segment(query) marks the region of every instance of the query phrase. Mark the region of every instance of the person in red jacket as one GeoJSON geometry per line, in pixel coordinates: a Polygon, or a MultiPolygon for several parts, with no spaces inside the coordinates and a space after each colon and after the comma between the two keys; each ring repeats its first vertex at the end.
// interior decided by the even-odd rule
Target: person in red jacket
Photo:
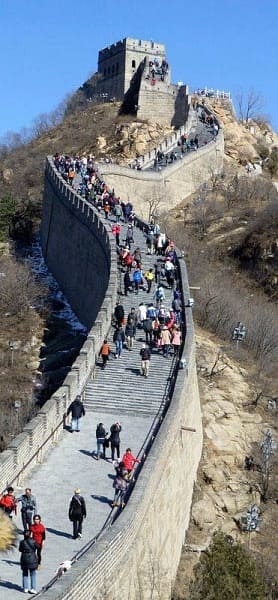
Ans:
{"type": "Polygon", "coordinates": [[[30,525],[30,529],[32,537],[37,544],[37,550],[38,568],[40,568],[41,562],[41,553],[44,541],[45,541],[46,534],[46,530],[45,526],[41,523],[41,519],[40,515],[36,514],[35,514],[33,518],[33,522],[34,521],[32,525],[30,525]]]}
{"type": "Polygon", "coordinates": [[[127,448],[126,451],[123,456],[121,461],[128,472],[129,474],[134,468],[135,463],[139,463],[141,461],[134,457],[133,455],[130,448],[127,448]]]}
{"type": "Polygon", "coordinates": [[[11,519],[12,517],[12,513],[17,514],[17,504],[16,499],[13,493],[14,492],[14,488],[10,486],[9,486],[6,493],[0,498],[0,507],[11,519]]]}

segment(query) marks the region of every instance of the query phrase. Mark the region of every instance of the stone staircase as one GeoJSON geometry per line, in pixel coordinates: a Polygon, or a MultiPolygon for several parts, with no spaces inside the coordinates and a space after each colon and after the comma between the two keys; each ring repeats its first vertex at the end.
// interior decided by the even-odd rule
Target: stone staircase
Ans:
{"type": "MultiPolygon", "coordinates": [[[[110,329],[108,340],[113,351],[108,362],[105,370],[100,369],[103,361],[99,360],[94,373],[94,378],[89,381],[85,389],[84,403],[87,411],[121,414],[125,413],[145,416],[156,415],[159,409],[165,401],[172,371],[174,367],[173,351],[167,359],[157,349],[153,350],[150,363],[150,372],[147,380],[140,373],[140,366],[141,362],[139,352],[146,335],[142,329],[137,328],[136,338],[133,349],[129,351],[125,346],[120,358],[115,359],[114,354],[115,347],[113,341],[114,327],[110,329]]],[[[140,288],[139,294],[129,293],[127,297],[121,294],[120,278],[124,274],[119,272],[119,298],[124,307],[126,316],[130,311],[132,307],[138,308],[140,302],[148,303],[152,300],[155,289],[155,281],[150,294],[140,288]]],[[[143,271],[155,264],[157,257],[146,253],[145,237],[139,229],[134,228],[134,243],[132,250],[138,246],[140,247],[142,254],[143,271]]],[[[173,291],[164,287],[166,299],[164,303],[166,307],[171,306],[173,291]]],[[[125,239],[126,226],[122,226],[122,232],[121,241],[125,239]]]]}

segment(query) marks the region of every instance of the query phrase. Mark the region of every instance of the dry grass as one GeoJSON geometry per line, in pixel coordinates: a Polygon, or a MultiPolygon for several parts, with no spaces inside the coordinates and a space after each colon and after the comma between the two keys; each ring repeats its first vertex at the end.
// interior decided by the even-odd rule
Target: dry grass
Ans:
{"type": "Polygon", "coordinates": [[[11,519],[8,518],[4,512],[0,508],[0,552],[5,552],[12,548],[15,544],[16,540],[16,528],[13,523],[11,519]]]}

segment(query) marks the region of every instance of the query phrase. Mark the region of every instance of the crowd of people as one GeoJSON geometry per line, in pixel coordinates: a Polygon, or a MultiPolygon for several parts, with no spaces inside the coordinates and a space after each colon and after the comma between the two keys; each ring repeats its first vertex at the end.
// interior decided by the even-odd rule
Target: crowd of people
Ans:
{"type": "MultiPolygon", "coordinates": [[[[115,348],[114,357],[119,360],[124,347],[128,351],[132,351],[138,331],[146,337],[139,350],[140,372],[145,379],[149,376],[151,356],[154,351],[168,357],[172,348],[174,354],[178,357],[182,339],[181,332],[182,299],[177,280],[175,245],[161,230],[157,222],[152,218],[145,233],[146,249],[135,246],[134,237],[135,215],[131,202],[124,203],[110,190],[99,176],[92,156],[74,157],[56,154],[54,158],[54,165],[67,183],[71,185],[100,211],[108,221],[116,241],[120,271],[125,295],[139,295],[143,290],[150,295],[150,302],[141,301],[126,314],[120,299],[115,306],[112,323],[115,348]],[[156,256],[154,268],[143,264],[143,254],[156,256]],[[171,291],[171,299],[166,307],[165,291],[168,287],[171,291]],[[124,240],[122,234],[122,223],[126,223],[124,240]]],[[[20,503],[23,532],[23,538],[20,542],[19,547],[22,576],[22,588],[25,593],[36,593],[36,574],[41,565],[43,544],[46,538],[46,528],[37,509],[37,500],[28,486],[20,497],[15,496],[13,487],[9,486],[0,499],[0,508],[11,518],[16,514],[20,503]]],[[[121,457],[120,440],[122,425],[117,421],[107,430],[102,422],[96,426],[96,449],[92,451],[92,456],[97,460],[103,459],[112,461],[116,472],[113,481],[114,496],[110,503],[112,507],[125,507],[125,496],[133,475],[134,468],[139,461],[129,446],[121,457]],[[109,447],[112,455],[107,457],[109,447]]],[[[68,516],[73,528],[72,535],[74,539],[82,538],[82,526],[87,513],[85,500],[81,493],[81,489],[76,487],[69,503],[68,516]]],[[[70,404],[64,418],[71,416],[69,431],[80,433],[85,412],[81,396],[79,394],[70,404]]],[[[99,352],[102,362],[102,369],[106,368],[111,353],[111,345],[108,340],[104,339],[99,352]]]]}
{"type": "Polygon", "coordinates": [[[10,519],[17,514],[17,509],[19,502],[21,505],[21,515],[23,530],[23,538],[20,542],[19,546],[20,558],[20,562],[22,573],[22,586],[24,593],[36,594],[36,571],[41,568],[41,555],[44,542],[46,538],[46,529],[41,520],[41,516],[37,513],[37,502],[36,498],[32,493],[31,488],[26,488],[23,494],[16,498],[14,494],[14,488],[10,485],[0,499],[0,507],[10,519]]]}
{"type": "Polygon", "coordinates": [[[168,74],[169,66],[166,60],[162,59],[160,63],[158,59],[156,56],[153,60],[149,61],[147,68],[147,72],[145,76],[145,80],[150,80],[152,85],[155,85],[156,81],[164,81],[167,74],[168,74]]]}
{"type": "MultiPolygon", "coordinates": [[[[46,528],[37,510],[37,500],[29,486],[20,496],[16,497],[13,486],[9,486],[0,499],[0,508],[11,520],[17,513],[19,504],[21,504],[21,515],[23,531],[23,539],[19,542],[20,563],[22,574],[22,589],[24,593],[36,594],[37,572],[41,567],[42,557],[42,551],[46,537],[46,528]]],[[[111,425],[110,432],[106,431],[104,424],[100,422],[96,429],[96,449],[92,453],[97,460],[101,457],[106,460],[106,451],[111,445],[111,459],[114,464],[115,474],[113,481],[114,496],[111,502],[111,508],[125,506],[124,497],[132,477],[135,464],[140,462],[138,458],[133,455],[131,449],[127,448],[120,460],[120,433],[123,427],[117,422],[111,425]],[[113,460],[117,454],[117,460],[113,460]]],[[[73,539],[82,538],[82,532],[83,522],[87,515],[85,499],[81,494],[80,488],[76,488],[69,502],[68,517],[73,529],[73,539]]],[[[76,419],[74,407],[74,403],[79,406],[83,403],[78,396],[73,402],[68,412],[71,416],[71,431],[81,431],[76,429],[76,419]]]]}

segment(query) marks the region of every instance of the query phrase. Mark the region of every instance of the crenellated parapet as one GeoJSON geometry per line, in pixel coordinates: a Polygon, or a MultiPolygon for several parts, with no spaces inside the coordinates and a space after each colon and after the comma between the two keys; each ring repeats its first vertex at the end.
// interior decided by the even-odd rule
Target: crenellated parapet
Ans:
{"type": "MultiPolygon", "coordinates": [[[[202,448],[202,423],[196,369],[194,333],[192,310],[188,303],[189,287],[186,267],[182,253],[176,250],[178,278],[183,304],[184,337],[179,367],[172,374],[163,411],[158,415],[146,441],[146,457],[124,510],[75,556],[71,569],[61,578],[56,578],[39,593],[42,600],[72,600],[77,597],[81,600],[96,599],[126,600],[135,599],[146,600],[150,599],[150,589],[158,591],[152,596],[164,600],[169,600],[189,520],[193,490],[202,448]]],[[[111,316],[117,296],[117,273],[115,244],[106,224],[93,207],[72,190],[54,168],[51,157],[46,166],[44,203],[42,219],[42,246],[47,263],[73,305],[77,314],[90,328],[87,339],[63,384],[44,406],[38,414],[0,457],[2,490],[8,483],[20,484],[22,478],[38,463],[47,460],[46,453],[58,440],[63,428],[63,415],[76,394],[81,392],[93,370],[101,342],[111,326],[111,316]],[[97,284],[99,289],[94,286],[95,265],[98,270],[97,284]],[[91,306],[83,300],[85,295],[89,295],[91,306]]],[[[136,225],[144,231],[146,224],[137,217],[136,225]]],[[[140,172],[142,179],[149,174],[140,172]]]]}
{"type": "Polygon", "coordinates": [[[88,328],[88,336],[61,387],[55,392],[38,413],[0,455],[0,492],[8,485],[19,485],[32,468],[43,461],[51,446],[57,442],[63,430],[65,412],[73,399],[82,392],[94,369],[100,346],[111,325],[111,317],[117,297],[117,258],[114,238],[98,212],[68,186],[56,170],[51,157],[46,161],[44,199],[41,232],[41,237],[44,255],[50,269],[63,289],[79,317],[88,328]]]}

